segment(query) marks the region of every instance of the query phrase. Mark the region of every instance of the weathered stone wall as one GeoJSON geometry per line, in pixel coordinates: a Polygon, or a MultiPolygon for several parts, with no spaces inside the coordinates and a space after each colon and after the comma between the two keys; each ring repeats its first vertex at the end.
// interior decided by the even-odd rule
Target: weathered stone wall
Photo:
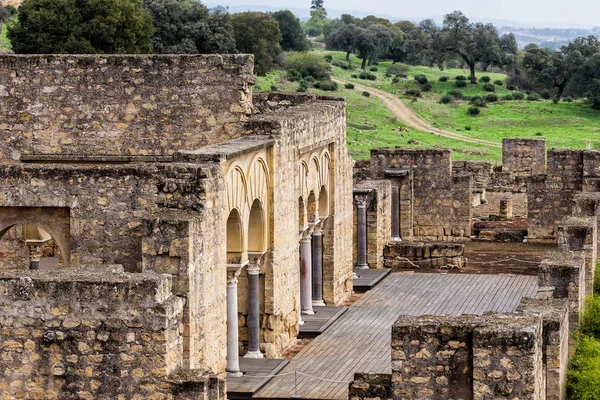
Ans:
{"type": "Polygon", "coordinates": [[[471,175],[473,178],[473,188],[484,189],[488,188],[491,183],[492,166],[489,162],[470,160],[465,161],[453,161],[452,166],[452,173],[455,175],[471,175]]]}
{"type": "Polygon", "coordinates": [[[197,147],[225,141],[242,134],[240,124],[252,110],[253,59],[247,55],[201,55],[179,56],[145,55],[11,55],[0,57],[0,137],[4,145],[0,151],[0,163],[14,163],[28,155],[45,154],[130,155],[142,156],[155,155],[171,155],[178,150],[197,147]]]}
{"type": "Polygon", "coordinates": [[[447,149],[438,150],[406,149],[395,148],[393,149],[375,149],[371,151],[371,170],[373,178],[385,178],[385,169],[404,169],[413,171],[412,187],[413,191],[412,208],[414,225],[412,234],[416,237],[431,240],[446,240],[454,238],[470,237],[471,209],[471,177],[467,175],[463,176],[452,176],[452,170],[451,151],[447,149]]]}
{"type": "MultiPolygon", "coordinates": [[[[3,398],[55,398],[68,399],[119,398],[165,398],[186,399],[180,392],[181,387],[174,387],[169,376],[181,367],[183,344],[181,338],[184,299],[172,295],[170,278],[164,275],[123,273],[121,267],[104,265],[85,268],[70,268],[57,271],[0,271],[0,303],[3,311],[1,345],[4,354],[0,361],[5,383],[0,390],[3,398]]],[[[224,398],[224,393],[217,394],[222,384],[206,379],[204,384],[196,387],[196,392],[207,394],[208,386],[217,384],[212,399],[224,398]]]]}
{"type": "Polygon", "coordinates": [[[569,312],[569,328],[571,333],[575,332],[579,327],[580,314],[583,310],[585,295],[585,260],[583,252],[561,251],[548,252],[544,257],[538,269],[538,285],[541,287],[554,287],[553,298],[558,299],[567,299],[569,312]]]}
{"type": "Polygon", "coordinates": [[[585,285],[582,289],[585,291],[585,295],[591,295],[593,291],[595,269],[597,258],[597,234],[596,230],[597,224],[596,217],[577,217],[571,216],[566,218],[558,227],[558,249],[565,251],[570,251],[583,252],[585,259],[585,285]]]}
{"type": "Polygon", "coordinates": [[[349,400],[371,400],[375,399],[384,400],[392,400],[393,396],[392,391],[392,374],[371,374],[355,373],[353,381],[349,383],[349,400]]]}
{"type": "Polygon", "coordinates": [[[524,138],[503,138],[502,143],[502,172],[506,172],[522,176],[530,176],[546,173],[546,142],[545,138],[532,138],[528,139],[524,138]]]}
{"type": "Polygon", "coordinates": [[[491,314],[484,316],[435,316],[403,317],[396,322],[392,329],[392,389],[395,397],[409,399],[447,399],[451,398],[474,399],[503,397],[525,399],[540,399],[544,388],[542,357],[542,319],[537,316],[491,314]]]}
{"type": "MultiPolygon", "coordinates": [[[[384,263],[383,249],[389,241],[391,237],[391,185],[389,181],[385,180],[376,181],[374,180],[367,180],[355,185],[355,189],[363,190],[372,190],[367,205],[367,261],[370,268],[384,268],[384,263]]],[[[354,215],[353,244],[353,264],[356,265],[357,255],[357,214],[355,209],[354,215]]]]}
{"type": "Polygon", "coordinates": [[[403,269],[456,269],[461,268],[466,265],[466,260],[464,257],[464,245],[455,243],[434,243],[412,242],[390,242],[385,246],[383,254],[384,260],[384,266],[388,268],[403,269]]]}

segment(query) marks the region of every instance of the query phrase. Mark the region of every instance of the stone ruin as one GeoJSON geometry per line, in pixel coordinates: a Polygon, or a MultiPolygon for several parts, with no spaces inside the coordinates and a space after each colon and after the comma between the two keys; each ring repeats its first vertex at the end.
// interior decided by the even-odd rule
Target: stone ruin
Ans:
{"type": "MultiPolygon", "coordinates": [[[[596,165],[600,152],[589,150],[549,150],[546,156],[544,139],[503,139],[503,165],[499,168],[483,162],[458,161],[452,164],[448,150],[378,149],[371,151],[371,161],[359,163],[355,168],[355,188],[360,187],[360,196],[369,191],[376,194],[366,208],[374,214],[370,221],[380,220],[374,216],[392,214],[391,230],[377,236],[382,243],[375,243],[372,248],[384,248],[383,266],[400,269],[443,268],[445,264],[465,262],[459,243],[474,238],[489,240],[524,240],[557,244],[556,250],[547,253],[537,267],[539,289],[535,299],[524,298],[515,314],[490,313],[482,315],[400,317],[391,330],[391,372],[387,374],[356,374],[349,387],[350,399],[471,399],[504,398],[565,400],[566,396],[566,369],[586,296],[592,295],[598,244],[599,175],[596,165]],[[480,231],[522,217],[526,223],[524,235],[508,235],[500,230],[489,236],[479,236],[480,231]],[[392,229],[399,226],[403,228],[399,241],[392,229]],[[477,220],[491,210],[492,214],[483,223],[477,220]],[[380,179],[388,177],[392,190],[380,179]]],[[[355,225],[355,235],[362,231],[355,225]]]]}
{"type": "Polygon", "coordinates": [[[1,370],[1,398],[79,398],[225,399],[225,374],[239,375],[238,356],[277,358],[296,341],[301,313],[311,313],[313,298],[332,306],[343,303],[352,292],[352,238],[342,233],[352,230],[352,164],[346,148],[344,99],[306,94],[252,94],[253,58],[246,55],[140,56],[91,56],[45,55],[37,56],[0,56],[0,236],[1,370]],[[62,265],[35,267],[37,253],[50,245],[23,240],[31,229],[49,234],[62,265]]]}

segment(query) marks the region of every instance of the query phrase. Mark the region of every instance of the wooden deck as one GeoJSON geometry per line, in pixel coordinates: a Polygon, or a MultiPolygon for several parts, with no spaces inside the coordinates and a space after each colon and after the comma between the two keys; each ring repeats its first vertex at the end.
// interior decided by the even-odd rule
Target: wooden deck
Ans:
{"type": "Polygon", "coordinates": [[[391,269],[374,269],[362,270],[354,269],[354,273],[359,277],[353,279],[353,289],[355,293],[364,293],[371,289],[377,285],[382,281],[391,273],[391,269]]]}
{"type": "Polygon", "coordinates": [[[338,319],[341,315],[347,311],[348,307],[342,306],[317,306],[313,308],[316,314],[312,315],[303,315],[302,318],[305,323],[300,326],[298,338],[314,338],[322,333],[338,319]]]}
{"type": "Polygon", "coordinates": [[[537,290],[537,277],[527,276],[453,274],[393,273],[378,286],[364,295],[328,329],[309,344],[281,371],[282,376],[272,378],[253,398],[264,399],[289,399],[295,393],[305,399],[348,399],[348,384],[353,378],[355,372],[380,373],[391,373],[390,358],[391,325],[402,315],[446,315],[481,314],[487,311],[514,312],[522,297],[533,297],[537,290]]]}
{"type": "Polygon", "coordinates": [[[248,359],[241,357],[239,362],[241,371],[245,374],[237,378],[227,378],[227,395],[228,399],[233,400],[251,399],[253,394],[265,385],[271,379],[268,376],[276,374],[290,361],[283,359],[248,359]]]}

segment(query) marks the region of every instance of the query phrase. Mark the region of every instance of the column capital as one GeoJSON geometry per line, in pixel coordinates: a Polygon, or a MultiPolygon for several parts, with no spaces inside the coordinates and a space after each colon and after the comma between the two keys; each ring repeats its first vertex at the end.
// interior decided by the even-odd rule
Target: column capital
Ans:
{"type": "Polygon", "coordinates": [[[314,228],[314,226],[311,227],[305,230],[301,233],[301,241],[310,241],[314,228]]]}
{"type": "Polygon", "coordinates": [[[366,208],[366,207],[369,202],[368,200],[369,196],[368,194],[366,195],[355,195],[354,197],[357,208],[366,208]]]}
{"type": "Polygon", "coordinates": [[[248,265],[248,261],[244,262],[246,263],[238,264],[228,264],[227,267],[227,284],[230,285],[237,285],[238,281],[238,277],[240,276],[242,268],[247,265],[248,265]]]}

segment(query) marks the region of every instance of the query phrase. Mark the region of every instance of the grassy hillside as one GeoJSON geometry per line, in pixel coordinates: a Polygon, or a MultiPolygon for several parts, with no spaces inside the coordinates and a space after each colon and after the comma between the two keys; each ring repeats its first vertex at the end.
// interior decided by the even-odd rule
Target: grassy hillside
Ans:
{"type": "MultiPolygon", "coordinates": [[[[549,100],[534,101],[520,100],[503,101],[502,97],[513,92],[506,88],[506,75],[477,72],[478,79],[485,75],[490,77],[492,83],[497,80],[504,81],[502,86],[494,85],[495,93],[501,101],[487,104],[478,116],[469,116],[466,111],[472,105],[466,100],[454,100],[448,104],[440,104],[440,97],[452,90],[460,91],[465,96],[485,96],[491,93],[483,90],[484,83],[469,84],[464,88],[457,87],[454,78],[458,75],[468,76],[468,69],[449,69],[443,70],[421,66],[411,67],[404,77],[394,84],[392,76],[385,77],[391,62],[382,62],[375,66],[379,70],[369,72],[377,76],[375,81],[352,78],[360,73],[360,60],[351,55],[352,70],[345,70],[336,66],[332,66],[333,76],[395,94],[420,116],[435,127],[456,132],[475,138],[489,140],[500,143],[503,137],[546,137],[549,148],[600,148],[600,111],[593,110],[581,101],[553,103],[549,100]],[[425,75],[432,86],[431,92],[423,92],[421,97],[415,98],[406,95],[406,91],[422,87],[414,79],[414,75],[425,75]],[[442,75],[449,78],[445,83],[439,80],[442,75]]],[[[454,149],[454,159],[482,159],[496,162],[501,160],[501,153],[499,149],[442,138],[437,135],[409,129],[392,115],[378,98],[362,96],[360,92],[340,87],[339,91],[322,93],[346,97],[348,104],[348,144],[355,159],[367,158],[370,148],[385,146],[418,147],[448,147],[454,149]]],[[[280,90],[294,91],[299,84],[286,81],[284,72],[278,71],[258,80],[256,90],[271,90],[271,84],[280,90]]],[[[338,52],[319,52],[324,55],[329,54],[336,60],[344,60],[345,54],[338,52]]]]}

